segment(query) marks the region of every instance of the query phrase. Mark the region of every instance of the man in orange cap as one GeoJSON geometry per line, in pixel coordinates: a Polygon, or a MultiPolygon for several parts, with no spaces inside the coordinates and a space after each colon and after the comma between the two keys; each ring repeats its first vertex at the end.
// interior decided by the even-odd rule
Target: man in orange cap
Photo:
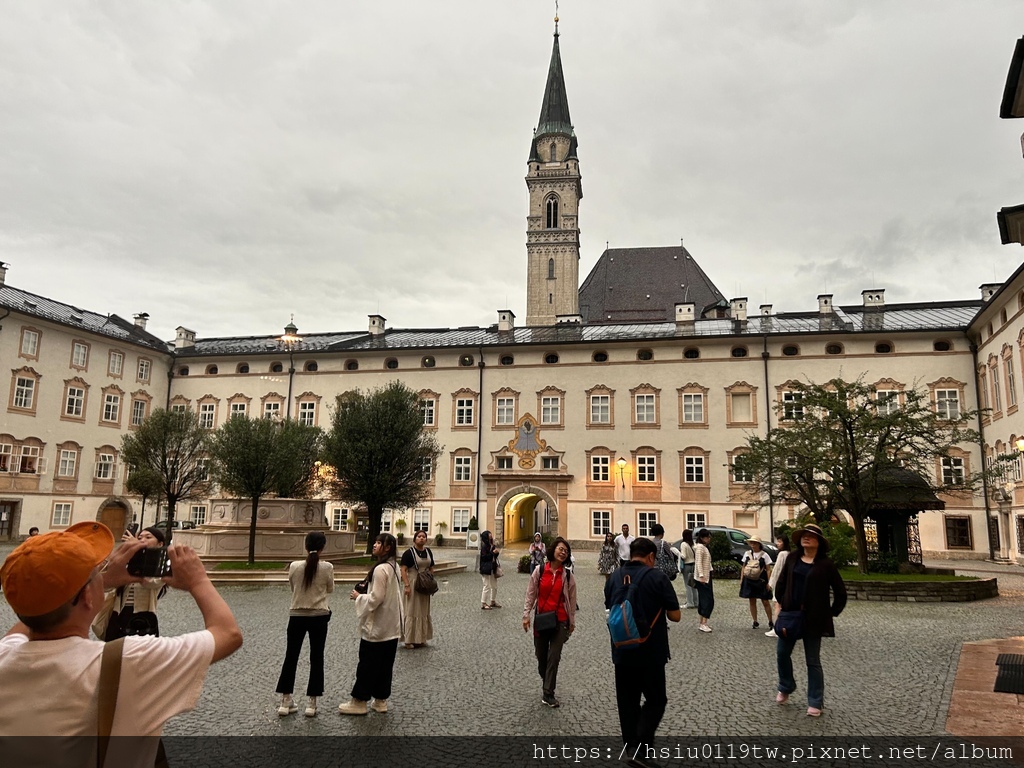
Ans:
{"type": "MultiPolygon", "coordinates": [[[[104,591],[142,580],[127,574],[126,566],[132,555],[144,545],[139,540],[125,542],[112,554],[114,539],[108,527],[96,522],[81,522],[66,529],[29,538],[9,555],[0,570],[3,594],[20,620],[0,642],[0,719],[6,736],[96,736],[98,727],[98,688],[104,643],[89,639],[89,628],[104,602],[104,591]],[[46,692],[45,704],[38,696],[46,692]]],[[[173,546],[168,551],[173,573],[163,581],[192,595],[204,618],[205,630],[176,637],[137,636],[124,639],[120,680],[111,736],[159,736],[167,718],[195,707],[209,665],[230,655],[242,645],[241,633],[230,609],[212,585],[197,554],[189,547],[173,546]]],[[[131,764],[152,765],[158,744],[151,738],[134,754],[131,764]]]]}

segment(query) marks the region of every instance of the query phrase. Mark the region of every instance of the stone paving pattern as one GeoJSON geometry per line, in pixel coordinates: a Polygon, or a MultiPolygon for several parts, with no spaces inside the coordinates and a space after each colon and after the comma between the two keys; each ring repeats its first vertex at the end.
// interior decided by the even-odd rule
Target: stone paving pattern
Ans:
{"type": "MultiPolygon", "coordinates": [[[[445,558],[463,561],[469,570],[446,577],[433,601],[434,640],[426,649],[399,650],[390,712],[359,717],[339,716],[336,704],[347,699],[355,669],[358,640],[353,606],[341,584],[332,597],[333,616],[327,643],[326,692],[317,718],[302,717],[308,653],[302,653],[297,684],[298,714],[280,719],[274,689],[284,651],[289,595],[286,585],[230,585],[219,588],[240,621],[246,644],[236,655],[212,667],[198,707],[168,723],[167,735],[396,735],[615,736],[618,732],[613,676],[603,604],[603,577],[596,572],[596,553],[577,554],[579,607],[577,631],[564,649],[557,693],[563,707],[553,710],[541,704],[541,688],[530,636],[521,630],[521,610],[528,576],[509,572],[499,583],[500,610],[480,610],[480,576],[473,572],[473,553],[445,549],[445,558]]],[[[1024,568],[959,562],[954,566],[999,577],[1000,597],[976,603],[904,603],[851,601],[836,623],[838,637],[823,640],[822,655],[826,679],[825,713],[817,720],[805,716],[805,675],[800,644],[795,651],[798,690],[786,707],[775,704],[775,641],[752,629],[746,600],[737,597],[738,582],[718,582],[712,634],[697,633],[696,610],[684,610],[680,624],[670,624],[669,704],[659,732],[666,735],[735,736],[944,735],[962,644],[1020,635],[1024,604],[1024,568]]],[[[200,614],[188,595],[172,592],[160,602],[160,621],[163,634],[179,634],[202,626],[200,614]]],[[[0,600],[0,622],[8,626],[15,620],[6,603],[0,600]]]]}

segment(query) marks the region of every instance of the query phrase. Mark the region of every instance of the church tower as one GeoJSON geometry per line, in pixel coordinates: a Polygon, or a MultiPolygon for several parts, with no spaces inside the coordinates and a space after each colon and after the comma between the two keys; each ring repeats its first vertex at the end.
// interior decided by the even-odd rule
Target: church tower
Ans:
{"type": "Polygon", "coordinates": [[[528,163],[529,214],[527,221],[527,326],[555,325],[557,315],[579,315],[579,267],[580,231],[578,227],[578,211],[582,193],[581,177],[578,166],[577,143],[570,117],[559,51],[559,36],[556,16],[553,47],[538,125],[535,130],[528,163]]]}

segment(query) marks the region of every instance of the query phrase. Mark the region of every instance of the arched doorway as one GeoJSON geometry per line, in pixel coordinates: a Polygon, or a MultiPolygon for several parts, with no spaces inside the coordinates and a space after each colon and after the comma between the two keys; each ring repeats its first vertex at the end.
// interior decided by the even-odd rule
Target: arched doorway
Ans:
{"type": "Polygon", "coordinates": [[[496,509],[501,510],[500,515],[503,527],[501,540],[504,547],[512,543],[529,541],[537,530],[546,533],[557,533],[557,518],[554,501],[546,491],[540,488],[529,486],[521,486],[510,490],[501,496],[497,501],[496,509]]]}
{"type": "Polygon", "coordinates": [[[101,504],[96,517],[97,521],[107,526],[112,532],[116,541],[118,541],[132,519],[131,505],[118,497],[110,497],[101,504]]]}

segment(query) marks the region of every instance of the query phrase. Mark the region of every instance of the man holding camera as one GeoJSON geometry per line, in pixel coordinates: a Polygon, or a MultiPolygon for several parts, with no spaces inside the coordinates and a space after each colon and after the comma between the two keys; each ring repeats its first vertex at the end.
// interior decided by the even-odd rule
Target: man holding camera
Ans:
{"type": "MultiPolygon", "coordinates": [[[[83,521],[66,529],[29,538],[9,555],[0,570],[3,593],[20,620],[0,642],[0,718],[6,735],[33,736],[96,736],[98,732],[100,674],[104,643],[88,639],[90,625],[104,602],[104,590],[142,581],[125,570],[133,554],[144,546],[140,540],[127,541],[112,554],[114,537],[104,524],[83,521]]],[[[242,637],[232,612],[210,581],[196,553],[189,547],[175,546],[168,549],[172,575],[163,580],[170,586],[191,593],[203,617],[206,629],[177,637],[140,636],[124,638],[120,678],[110,735],[158,737],[167,719],[195,707],[209,665],[230,655],[242,645],[242,637]]],[[[141,742],[129,765],[152,765],[157,749],[156,737],[141,742]]]]}

